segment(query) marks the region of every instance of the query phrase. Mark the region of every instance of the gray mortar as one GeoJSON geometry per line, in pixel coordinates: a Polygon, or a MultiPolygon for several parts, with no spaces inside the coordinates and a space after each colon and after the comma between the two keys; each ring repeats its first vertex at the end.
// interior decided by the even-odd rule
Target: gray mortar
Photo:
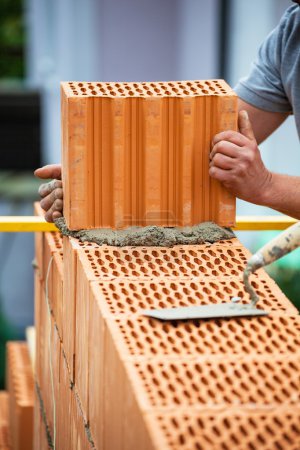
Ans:
{"type": "Polygon", "coordinates": [[[98,229],[72,231],[68,229],[64,217],[55,220],[55,223],[63,235],[70,236],[77,238],[83,242],[87,241],[96,243],[99,245],[105,245],[122,247],[127,246],[154,246],[171,247],[175,245],[190,245],[201,244],[206,242],[213,243],[222,240],[230,239],[235,237],[234,233],[229,229],[223,228],[212,222],[204,222],[192,227],[186,227],[182,228],[176,227],[171,228],[154,226],[140,227],[131,227],[126,229],[116,230],[100,228],[98,229]]]}

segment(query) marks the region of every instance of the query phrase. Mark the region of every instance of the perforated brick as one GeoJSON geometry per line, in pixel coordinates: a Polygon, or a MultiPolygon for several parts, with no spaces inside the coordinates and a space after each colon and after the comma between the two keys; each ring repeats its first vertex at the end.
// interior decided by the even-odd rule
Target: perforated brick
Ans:
{"type": "Polygon", "coordinates": [[[237,318],[233,321],[229,319],[184,321],[180,322],[162,322],[146,317],[140,317],[117,319],[106,319],[106,325],[119,352],[124,358],[131,356],[156,357],[163,356],[167,358],[192,357],[203,355],[242,355],[257,354],[274,355],[291,353],[295,354],[298,350],[300,343],[300,316],[290,317],[270,316],[272,317],[242,318],[237,318]]]}
{"type": "Polygon", "coordinates": [[[133,82],[68,82],[63,84],[65,89],[69,91],[69,95],[82,96],[91,96],[108,97],[112,98],[117,97],[136,97],[140,98],[157,97],[161,96],[166,97],[182,97],[200,95],[222,95],[226,93],[230,93],[228,86],[223,80],[195,80],[191,81],[150,82],[143,82],[141,83],[133,82]]]}
{"type": "Polygon", "coordinates": [[[208,407],[223,408],[230,406],[242,406],[247,409],[281,406],[296,406],[300,401],[299,382],[300,358],[292,356],[275,356],[271,358],[264,356],[232,358],[229,356],[225,358],[215,356],[208,358],[199,358],[194,361],[169,361],[163,360],[131,362],[125,362],[131,382],[134,386],[142,409],[159,408],[193,407],[203,411],[208,407]]]}
{"type": "Polygon", "coordinates": [[[225,82],[218,80],[158,83],[61,83],[62,109],[62,132],[64,203],[64,213],[69,229],[102,227],[107,228],[122,228],[138,225],[184,226],[212,220],[224,226],[232,226],[235,221],[235,198],[218,182],[209,177],[209,155],[213,136],[220,131],[231,129],[235,130],[237,125],[237,97],[225,82]]]}
{"type": "MultiPolygon", "coordinates": [[[[250,303],[249,295],[245,292],[242,280],[227,278],[220,280],[219,278],[170,280],[159,279],[149,280],[115,280],[96,282],[91,283],[91,288],[94,295],[101,300],[102,315],[124,315],[141,314],[142,309],[152,309],[207,305],[210,304],[229,303],[232,297],[241,296],[243,303],[250,303]]],[[[256,290],[260,298],[257,307],[270,311],[274,314],[297,314],[297,310],[285,296],[270,278],[261,279],[257,278],[252,283],[256,290]]]]}
{"type": "Polygon", "coordinates": [[[92,250],[86,249],[80,252],[80,257],[86,267],[87,277],[91,280],[121,278],[183,278],[228,277],[234,277],[241,276],[250,253],[242,246],[232,246],[227,242],[209,245],[177,246],[171,248],[139,247],[115,248],[117,247],[101,247],[92,250]]]}
{"type": "Polygon", "coordinates": [[[33,420],[34,398],[34,388],[33,373],[27,344],[22,342],[11,342],[7,344],[7,383],[10,401],[10,422],[12,442],[14,450],[32,450],[33,442],[33,420]]]}
{"type": "Polygon", "coordinates": [[[5,391],[0,391],[0,449],[3,450],[8,450],[12,448],[11,445],[11,441],[9,425],[9,396],[7,392],[5,391]]]}
{"type": "Polygon", "coordinates": [[[223,450],[298,450],[300,439],[300,408],[277,407],[267,411],[257,411],[247,412],[237,409],[222,411],[217,414],[209,410],[206,414],[187,411],[183,413],[172,413],[156,414],[146,418],[152,433],[155,449],[210,450],[218,449],[223,450]]]}
{"type": "Polygon", "coordinates": [[[85,242],[83,243],[76,239],[64,236],[63,241],[63,250],[64,260],[68,262],[63,265],[63,299],[61,303],[62,325],[62,332],[64,345],[64,349],[69,367],[72,375],[72,380],[74,380],[75,364],[74,366],[75,356],[76,305],[76,278],[78,254],[87,250],[92,251],[99,248],[99,245],[89,242],[85,242]]]}

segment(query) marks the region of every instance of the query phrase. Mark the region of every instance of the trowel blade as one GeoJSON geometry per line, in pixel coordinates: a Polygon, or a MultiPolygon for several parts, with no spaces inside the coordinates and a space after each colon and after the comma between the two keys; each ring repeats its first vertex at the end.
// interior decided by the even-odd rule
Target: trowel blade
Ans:
{"type": "Polygon", "coordinates": [[[215,304],[199,306],[183,307],[146,310],[142,310],[140,314],[162,320],[170,320],[168,321],[176,320],[197,319],[220,318],[225,318],[249,316],[265,316],[269,314],[269,312],[255,308],[250,305],[239,305],[230,303],[226,304],[215,304]]]}

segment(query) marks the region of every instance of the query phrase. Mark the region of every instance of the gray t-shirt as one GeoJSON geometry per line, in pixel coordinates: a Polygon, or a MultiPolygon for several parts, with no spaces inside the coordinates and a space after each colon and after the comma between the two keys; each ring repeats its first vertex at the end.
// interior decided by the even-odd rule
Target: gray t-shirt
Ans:
{"type": "Polygon", "coordinates": [[[257,59],[253,65],[252,71],[248,77],[240,80],[235,90],[239,97],[248,103],[258,108],[269,111],[276,112],[289,112],[294,114],[299,137],[300,137],[300,5],[293,5],[287,9],[278,26],[273,30],[260,47],[257,59]]]}

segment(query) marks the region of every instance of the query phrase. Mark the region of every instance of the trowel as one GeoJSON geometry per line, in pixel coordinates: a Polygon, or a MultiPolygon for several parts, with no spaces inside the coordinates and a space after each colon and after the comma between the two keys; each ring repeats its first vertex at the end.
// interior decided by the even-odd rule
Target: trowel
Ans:
{"type": "Polygon", "coordinates": [[[239,304],[241,297],[233,297],[229,303],[214,304],[199,306],[171,308],[148,310],[143,310],[141,314],[162,320],[206,319],[209,318],[226,318],[246,316],[264,316],[270,313],[262,309],[255,308],[259,298],[249,280],[249,276],[257,270],[279,259],[300,246],[300,222],[297,222],[272,240],[255,253],[248,261],[243,274],[243,279],[245,287],[245,291],[250,295],[250,303],[246,304],[239,304]]]}

